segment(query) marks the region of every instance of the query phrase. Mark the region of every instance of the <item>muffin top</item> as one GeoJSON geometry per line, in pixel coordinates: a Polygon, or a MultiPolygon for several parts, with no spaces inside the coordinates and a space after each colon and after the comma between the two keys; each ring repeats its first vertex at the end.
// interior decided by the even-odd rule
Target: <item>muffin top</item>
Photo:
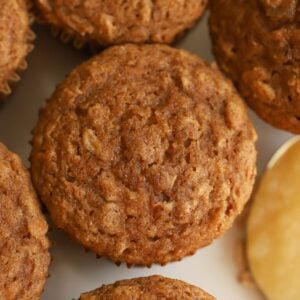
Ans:
{"type": "Polygon", "coordinates": [[[228,76],[232,78],[239,91],[256,113],[266,121],[276,127],[296,133],[300,133],[300,2],[292,0],[279,0],[275,1],[261,0],[244,1],[240,0],[210,0],[211,11],[210,24],[216,58],[220,67],[228,76]]]}
{"type": "Polygon", "coordinates": [[[173,300],[177,299],[188,300],[212,300],[216,299],[199,288],[178,280],[166,278],[161,276],[154,275],[149,277],[131,279],[127,280],[119,281],[114,284],[108,285],[104,285],[98,289],[94,290],[94,291],[82,294],[79,300],[89,300],[112,299],[116,299],[129,300],[133,299],[140,300],[154,300],[158,299],[173,300]]]}
{"type": "Polygon", "coordinates": [[[256,170],[255,166],[256,154],[254,144],[256,135],[241,100],[229,82],[222,77],[218,71],[192,54],[162,45],[128,45],[112,47],[78,67],[61,83],[40,115],[39,121],[34,131],[33,146],[31,157],[33,182],[57,226],[65,230],[86,247],[117,262],[148,265],[155,263],[164,264],[194,253],[198,248],[208,244],[228,228],[247,200],[251,192],[256,170]]]}
{"type": "Polygon", "coordinates": [[[94,0],[90,1],[78,0],[36,0],[43,19],[56,27],[63,29],[64,32],[76,38],[84,41],[95,42],[105,46],[109,45],[129,42],[136,43],[151,42],[166,43],[170,43],[181,33],[192,26],[197,19],[201,16],[206,6],[207,0],[161,0],[154,1],[150,0],[130,0],[126,1],[118,0],[113,1],[109,0],[94,0]]]}
{"type": "Polygon", "coordinates": [[[47,226],[45,219],[40,211],[37,199],[31,183],[29,174],[23,165],[20,159],[17,155],[10,152],[0,143],[0,238],[0,299],[11,300],[19,299],[24,300],[38,299],[42,291],[48,272],[48,267],[50,259],[48,251],[49,243],[46,236],[47,226]]]}
{"type": "Polygon", "coordinates": [[[9,82],[19,80],[18,76],[16,72],[21,69],[26,68],[26,64],[25,57],[31,49],[30,41],[33,39],[33,34],[30,30],[30,19],[26,2],[25,0],[0,0],[0,78],[0,93],[2,96],[10,93],[9,82]]]}

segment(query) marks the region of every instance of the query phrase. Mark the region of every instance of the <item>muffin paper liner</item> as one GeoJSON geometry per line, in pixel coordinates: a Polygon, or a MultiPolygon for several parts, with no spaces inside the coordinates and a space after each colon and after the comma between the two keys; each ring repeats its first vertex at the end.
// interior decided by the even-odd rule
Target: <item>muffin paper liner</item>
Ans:
{"type": "Polygon", "coordinates": [[[34,5],[33,10],[33,12],[35,20],[38,24],[44,25],[50,27],[50,31],[52,35],[53,36],[57,38],[64,44],[71,44],[74,48],[78,50],[82,50],[85,48],[90,48],[91,51],[94,52],[95,45],[97,45],[97,49],[101,48],[96,42],[94,43],[91,42],[85,38],[80,36],[74,32],[70,29],[65,29],[48,23],[43,17],[40,12],[38,7],[34,5]]]}
{"type": "MultiPolygon", "coordinates": [[[[55,37],[56,37],[64,44],[71,44],[74,48],[78,50],[82,50],[86,48],[90,50],[93,54],[105,47],[103,46],[102,46],[98,43],[95,41],[90,41],[87,39],[83,37],[77,35],[76,33],[66,29],[60,28],[56,26],[52,25],[50,25],[51,30],[51,34],[55,37]]],[[[43,20],[41,24],[46,24],[43,20]]]]}

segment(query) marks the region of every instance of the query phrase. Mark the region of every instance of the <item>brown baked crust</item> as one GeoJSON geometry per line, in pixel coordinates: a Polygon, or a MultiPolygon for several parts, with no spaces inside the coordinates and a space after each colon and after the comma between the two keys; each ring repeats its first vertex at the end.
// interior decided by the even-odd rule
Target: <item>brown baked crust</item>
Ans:
{"type": "Polygon", "coordinates": [[[157,43],[171,43],[176,37],[189,28],[193,26],[196,21],[203,13],[206,6],[207,0],[187,0],[181,1],[175,0],[136,0],[120,1],[102,0],[98,1],[48,0],[36,0],[37,6],[39,7],[42,18],[56,28],[63,30],[60,34],[63,41],[68,41],[75,38],[75,46],[80,47],[87,42],[90,42],[106,46],[114,44],[154,42],[157,43]]]}
{"type": "Polygon", "coordinates": [[[32,17],[28,11],[29,7],[28,1],[22,0],[0,0],[0,79],[0,97],[2,98],[11,93],[10,83],[17,82],[20,78],[18,73],[26,68],[27,64],[25,59],[28,53],[33,49],[32,42],[35,36],[30,29],[30,24],[32,21],[32,17]]]}
{"type": "Polygon", "coordinates": [[[11,300],[27,300],[38,299],[42,292],[45,281],[48,274],[48,268],[50,257],[48,252],[49,242],[46,236],[47,228],[47,224],[40,210],[36,195],[33,189],[28,171],[26,170],[18,156],[8,151],[6,147],[0,144],[0,238],[0,299],[11,300]]]}
{"type": "Polygon", "coordinates": [[[31,157],[33,182],[57,226],[65,230],[86,247],[101,255],[107,256],[117,262],[148,265],[155,263],[163,264],[193,254],[197,249],[210,243],[229,227],[248,199],[251,192],[255,175],[256,154],[254,144],[256,134],[249,120],[243,104],[233,87],[212,67],[195,56],[184,51],[161,45],[124,45],[111,48],[78,67],[62,82],[41,114],[34,132],[33,147],[31,157]]]}
{"type": "Polygon", "coordinates": [[[111,300],[115,299],[130,300],[134,299],[139,300],[153,300],[158,299],[173,300],[177,299],[186,300],[214,300],[215,298],[197,287],[186,283],[182,281],[163,277],[161,276],[155,275],[153,276],[140,278],[136,278],[128,280],[119,281],[113,284],[108,285],[104,285],[98,289],[87,293],[82,294],[79,300],[98,300],[102,299],[111,300]]]}
{"type": "Polygon", "coordinates": [[[249,105],[264,120],[276,127],[296,133],[300,133],[300,1],[288,0],[271,1],[267,0],[253,0],[249,1],[237,0],[210,0],[211,15],[209,23],[213,42],[213,50],[220,67],[234,82],[238,89],[249,105]]]}

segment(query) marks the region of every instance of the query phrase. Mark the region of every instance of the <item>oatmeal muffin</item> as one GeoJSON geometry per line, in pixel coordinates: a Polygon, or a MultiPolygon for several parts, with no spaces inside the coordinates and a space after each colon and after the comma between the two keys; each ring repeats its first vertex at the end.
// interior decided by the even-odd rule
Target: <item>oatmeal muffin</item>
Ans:
{"type": "Polygon", "coordinates": [[[255,165],[256,155],[254,143],[256,135],[241,100],[232,86],[211,66],[192,54],[163,45],[128,45],[112,47],[76,68],[58,87],[45,108],[41,112],[38,124],[34,130],[33,147],[31,155],[33,181],[55,224],[66,231],[75,239],[98,254],[109,257],[116,262],[147,265],[154,263],[165,264],[192,254],[199,248],[208,244],[230,227],[234,219],[241,211],[251,192],[256,171],[255,165]]]}
{"type": "Polygon", "coordinates": [[[48,251],[49,243],[46,236],[47,228],[46,222],[40,210],[38,202],[30,180],[30,176],[17,155],[10,152],[0,143],[0,237],[0,299],[11,300],[27,300],[38,299],[42,292],[45,281],[48,274],[48,267],[50,259],[48,251]]]}
{"type": "Polygon", "coordinates": [[[26,58],[27,54],[33,49],[32,42],[34,38],[34,34],[30,29],[30,24],[32,20],[29,11],[29,5],[26,0],[0,0],[0,79],[0,98],[3,98],[11,93],[11,83],[19,81],[20,78],[18,74],[27,67],[26,58]]]}
{"type": "Polygon", "coordinates": [[[166,278],[161,276],[155,275],[155,276],[119,281],[110,285],[104,285],[98,289],[87,293],[82,294],[79,300],[97,300],[104,299],[111,300],[116,299],[129,300],[133,299],[140,300],[154,300],[159,299],[174,300],[178,299],[185,300],[212,300],[216,299],[197,287],[178,280],[166,278]]]}
{"type": "Polygon", "coordinates": [[[211,0],[210,5],[211,10],[210,23],[211,34],[213,41],[213,49],[220,68],[233,80],[238,89],[249,105],[261,118],[276,127],[295,133],[300,133],[300,1],[280,0],[275,1],[263,0],[246,1],[242,0],[211,0]]]}
{"type": "Polygon", "coordinates": [[[64,42],[68,42],[70,39],[74,41],[75,46],[79,48],[87,42],[94,44],[98,44],[105,46],[130,42],[135,43],[153,42],[162,43],[170,43],[179,35],[192,26],[203,13],[206,6],[207,0],[160,0],[156,1],[148,0],[132,0],[124,1],[118,0],[114,1],[108,0],[89,1],[55,0],[36,0],[42,20],[52,25],[55,34],[59,35],[64,42]]]}

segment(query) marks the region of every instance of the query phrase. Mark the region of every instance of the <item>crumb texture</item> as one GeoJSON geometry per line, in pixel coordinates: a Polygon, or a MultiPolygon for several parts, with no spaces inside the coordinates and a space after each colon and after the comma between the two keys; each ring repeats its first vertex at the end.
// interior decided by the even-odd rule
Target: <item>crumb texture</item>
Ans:
{"type": "Polygon", "coordinates": [[[28,171],[26,170],[18,156],[8,151],[4,146],[0,144],[0,238],[0,299],[11,300],[27,300],[38,299],[42,291],[48,272],[48,267],[50,259],[48,251],[49,243],[46,237],[47,227],[46,221],[40,211],[36,196],[33,190],[28,171]]]}
{"type": "Polygon", "coordinates": [[[125,1],[121,0],[93,0],[89,1],[79,0],[75,1],[71,0],[37,0],[42,16],[46,21],[55,26],[64,30],[65,33],[88,41],[94,41],[103,45],[118,44],[128,42],[140,43],[147,42],[167,43],[171,42],[181,33],[192,26],[195,22],[202,14],[206,6],[207,0],[132,0],[125,1]]]}
{"type": "Polygon", "coordinates": [[[116,261],[124,261],[130,264],[166,263],[194,253],[198,248],[207,245],[229,227],[248,199],[251,192],[256,171],[255,165],[256,155],[254,144],[256,134],[249,120],[243,104],[233,87],[214,68],[187,52],[160,45],[125,45],[111,48],[78,67],[61,83],[41,114],[34,132],[33,148],[31,156],[33,181],[57,226],[64,229],[88,248],[100,255],[108,256],[116,261]]]}
{"type": "Polygon", "coordinates": [[[158,299],[173,300],[179,299],[186,300],[214,300],[216,299],[199,288],[178,280],[171,279],[156,275],[148,277],[119,281],[114,284],[109,285],[105,285],[94,291],[82,294],[79,300],[100,300],[105,299],[109,300],[118,299],[129,300],[133,299],[140,300],[154,300],[158,299]]]}
{"type": "Polygon", "coordinates": [[[220,67],[233,81],[252,109],[266,121],[276,127],[296,133],[300,133],[300,1],[292,0],[279,0],[275,1],[263,0],[244,1],[240,0],[213,0],[209,2],[211,7],[210,28],[214,46],[213,49],[220,67]]]}
{"type": "Polygon", "coordinates": [[[18,81],[18,76],[16,72],[20,69],[24,69],[26,66],[25,58],[27,54],[31,49],[31,45],[29,45],[29,41],[32,37],[32,33],[30,30],[30,21],[25,0],[0,0],[0,74],[0,93],[5,95],[10,93],[10,88],[8,83],[18,81]]]}

